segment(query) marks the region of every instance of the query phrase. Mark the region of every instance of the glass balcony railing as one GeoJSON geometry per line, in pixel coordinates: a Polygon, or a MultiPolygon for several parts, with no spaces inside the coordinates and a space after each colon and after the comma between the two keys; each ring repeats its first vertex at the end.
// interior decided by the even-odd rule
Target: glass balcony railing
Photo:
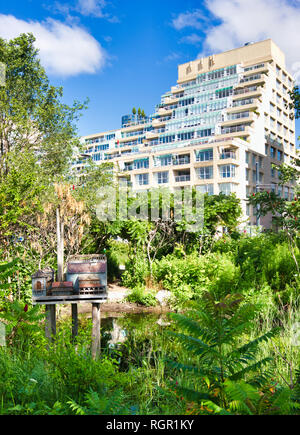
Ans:
{"type": "Polygon", "coordinates": [[[132,165],[128,165],[130,166],[125,166],[124,169],[124,171],[130,171],[134,170],[134,166],[132,165]]]}
{"type": "Polygon", "coordinates": [[[190,162],[190,158],[177,158],[179,159],[174,159],[173,161],[173,165],[180,165],[189,164],[190,162]]]}
{"type": "Polygon", "coordinates": [[[183,182],[190,181],[190,175],[183,175],[179,176],[175,176],[175,182],[183,182]]]}
{"type": "Polygon", "coordinates": [[[240,83],[244,83],[247,82],[261,79],[264,76],[261,74],[255,74],[255,75],[247,77],[242,78],[240,81],[240,83]]]}
{"type": "Polygon", "coordinates": [[[220,158],[221,160],[232,159],[236,159],[236,153],[234,152],[225,152],[221,154],[220,153],[220,158]]]}
{"type": "Polygon", "coordinates": [[[237,89],[233,91],[233,95],[248,94],[246,93],[255,92],[258,88],[258,86],[253,86],[251,87],[250,87],[242,89],[237,89]]]}
{"type": "Polygon", "coordinates": [[[249,111],[245,112],[229,114],[227,118],[227,121],[231,121],[244,118],[248,118],[250,115],[250,114],[249,111]]]}
{"type": "Polygon", "coordinates": [[[227,127],[221,128],[221,134],[224,134],[233,133],[245,131],[245,127],[244,125],[241,125],[237,126],[227,127]]]}

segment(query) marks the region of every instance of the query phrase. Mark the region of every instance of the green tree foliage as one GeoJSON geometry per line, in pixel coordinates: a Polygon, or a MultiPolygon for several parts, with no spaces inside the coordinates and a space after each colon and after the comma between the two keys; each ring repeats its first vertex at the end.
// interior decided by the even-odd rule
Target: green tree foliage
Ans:
{"type": "Polygon", "coordinates": [[[41,212],[42,208],[42,201],[46,191],[45,181],[41,173],[37,164],[37,159],[32,152],[23,152],[19,154],[12,152],[6,158],[6,168],[8,171],[6,175],[0,175],[0,241],[5,245],[12,237],[16,237],[22,234],[26,228],[30,227],[32,218],[37,213],[41,212]]]}
{"type": "Polygon", "coordinates": [[[56,88],[50,84],[44,69],[41,65],[38,56],[38,51],[34,47],[35,37],[31,34],[23,34],[18,37],[9,41],[0,38],[0,61],[6,65],[6,85],[0,88],[0,176],[6,175],[9,169],[7,158],[11,152],[34,151],[45,174],[52,176],[66,172],[68,162],[73,153],[73,148],[77,143],[75,122],[85,105],[75,101],[72,108],[61,102],[63,91],[61,87],[56,88]]]}

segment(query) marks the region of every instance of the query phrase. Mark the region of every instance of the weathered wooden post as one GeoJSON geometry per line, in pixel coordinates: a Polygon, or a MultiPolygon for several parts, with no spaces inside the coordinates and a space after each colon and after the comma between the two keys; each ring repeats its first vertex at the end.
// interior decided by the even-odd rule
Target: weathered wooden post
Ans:
{"type": "Polygon", "coordinates": [[[100,356],[101,344],[100,327],[101,323],[100,308],[100,303],[93,303],[92,306],[92,358],[95,359],[100,356]]]}
{"type": "Polygon", "coordinates": [[[55,304],[53,305],[46,305],[45,309],[46,311],[45,334],[46,336],[50,343],[54,341],[54,337],[56,334],[56,306],[55,304]]]}
{"type": "Polygon", "coordinates": [[[72,318],[72,337],[73,343],[78,334],[78,305],[77,303],[73,303],[71,304],[72,318]]]}

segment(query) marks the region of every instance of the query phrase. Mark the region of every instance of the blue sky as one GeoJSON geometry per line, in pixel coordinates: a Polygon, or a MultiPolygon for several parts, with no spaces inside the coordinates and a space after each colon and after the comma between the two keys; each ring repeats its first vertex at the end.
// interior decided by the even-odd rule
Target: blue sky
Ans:
{"type": "MultiPolygon", "coordinates": [[[[42,61],[53,84],[64,88],[64,101],[71,104],[74,99],[81,100],[90,99],[89,108],[84,113],[78,125],[80,134],[85,135],[120,127],[121,116],[131,112],[132,107],[141,107],[148,114],[153,113],[155,105],[160,102],[160,96],[177,82],[177,65],[195,59],[199,56],[219,52],[240,46],[249,41],[256,41],[271,37],[285,52],[289,69],[300,81],[300,40],[298,36],[300,25],[300,0],[194,0],[154,0],[147,2],[135,0],[62,0],[52,1],[40,0],[6,1],[0,0],[0,36],[9,39],[22,32],[30,31],[36,35],[42,61]]],[[[299,121],[296,135],[300,135],[299,121]]]]}

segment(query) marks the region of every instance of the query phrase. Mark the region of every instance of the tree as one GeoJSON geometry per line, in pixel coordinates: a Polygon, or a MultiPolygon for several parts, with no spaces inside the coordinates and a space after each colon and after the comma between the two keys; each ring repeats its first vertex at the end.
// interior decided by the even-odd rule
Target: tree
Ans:
{"type": "Polygon", "coordinates": [[[72,185],[65,183],[55,183],[54,188],[48,201],[43,206],[43,212],[36,216],[37,227],[33,227],[27,233],[27,244],[39,254],[40,260],[40,266],[43,259],[47,254],[56,252],[57,256],[58,276],[61,281],[63,277],[64,259],[79,252],[84,234],[84,228],[90,224],[90,217],[88,212],[86,211],[84,202],[76,199],[73,194],[72,185]]]}
{"type": "Polygon", "coordinates": [[[38,56],[38,51],[34,47],[35,37],[31,34],[21,34],[20,36],[9,41],[0,38],[0,61],[6,65],[6,81],[5,86],[0,87],[0,175],[7,175],[9,168],[8,161],[10,152],[20,153],[26,151],[34,152],[45,175],[52,177],[66,172],[75,145],[79,144],[76,134],[75,122],[78,118],[80,111],[87,105],[75,101],[72,107],[60,102],[64,92],[61,87],[55,87],[50,84],[44,69],[41,65],[38,56]]]}
{"type": "Polygon", "coordinates": [[[135,116],[137,112],[135,107],[133,107],[132,112],[133,115],[135,116]]]}
{"type": "Polygon", "coordinates": [[[36,158],[32,152],[24,152],[19,154],[12,152],[6,158],[6,166],[7,174],[0,174],[0,244],[8,249],[11,239],[24,235],[27,229],[32,227],[32,220],[42,209],[42,205],[43,197],[47,189],[36,158]]]}
{"type": "Polygon", "coordinates": [[[142,118],[145,119],[146,117],[146,113],[145,115],[144,108],[141,113],[142,118]]]}
{"type": "Polygon", "coordinates": [[[138,108],[138,116],[140,119],[141,115],[141,110],[142,109],[138,108]]]}
{"type": "MultiPolygon", "coordinates": [[[[273,167],[280,171],[279,184],[282,186],[288,183],[294,187],[294,194],[291,200],[286,199],[271,191],[261,191],[253,194],[248,200],[256,209],[259,217],[272,213],[273,217],[273,221],[279,228],[283,230],[287,237],[291,254],[297,267],[298,275],[300,274],[300,270],[297,258],[299,233],[300,229],[300,206],[299,197],[300,189],[299,185],[300,173],[300,159],[296,156],[289,165],[284,163],[279,166],[273,167]]],[[[300,99],[299,88],[296,86],[290,94],[292,102],[288,106],[294,113],[290,117],[300,118],[300,99]]]]}

